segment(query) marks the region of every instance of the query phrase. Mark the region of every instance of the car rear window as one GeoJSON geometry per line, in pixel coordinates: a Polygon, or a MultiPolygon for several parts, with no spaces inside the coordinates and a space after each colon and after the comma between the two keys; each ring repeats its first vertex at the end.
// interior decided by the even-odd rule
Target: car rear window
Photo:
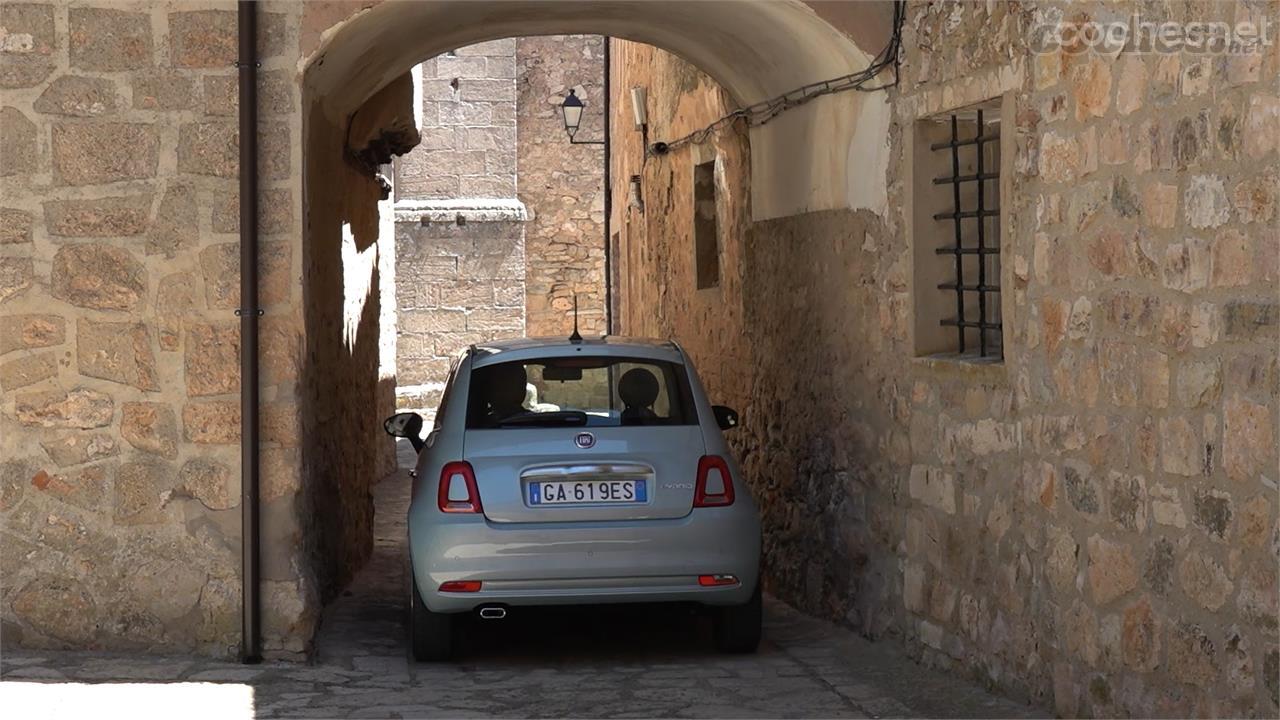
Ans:
{"type": "Polygon", "coordinates": [[[697,421],[686,372],[681,364],[663,361],[617,357],[576,355],[492,364],[473,370],[469,390],[467,425],[469,429],[588,426],[593,427],[696,425],[697,421]]]}

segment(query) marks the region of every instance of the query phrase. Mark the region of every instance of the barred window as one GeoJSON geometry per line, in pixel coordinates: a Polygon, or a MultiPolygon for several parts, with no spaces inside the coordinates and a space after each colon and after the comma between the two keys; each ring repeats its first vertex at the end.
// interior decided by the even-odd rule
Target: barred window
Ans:
{"type": "Polygon", "coordinates": [[[992,102],[922,119],[916,123],[913,151],[913,211],[916,355],[946,355],[1000,362],[1004,348],[1000,292],[1001,259],[1000,184],[1001,164],[999,103],[992,102]]]}

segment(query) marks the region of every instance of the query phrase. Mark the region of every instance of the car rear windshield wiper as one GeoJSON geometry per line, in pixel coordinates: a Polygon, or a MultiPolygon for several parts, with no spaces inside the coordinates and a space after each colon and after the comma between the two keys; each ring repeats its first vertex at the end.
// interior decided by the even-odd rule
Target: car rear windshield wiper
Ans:
{"type": "Polygon", "coordinates": [[[498,423],[499,427],[527,426],[570,427],[585,426],[588,420],[586,412],[572,410],[535,413],[525,413],[505,418],[498,423]]]}

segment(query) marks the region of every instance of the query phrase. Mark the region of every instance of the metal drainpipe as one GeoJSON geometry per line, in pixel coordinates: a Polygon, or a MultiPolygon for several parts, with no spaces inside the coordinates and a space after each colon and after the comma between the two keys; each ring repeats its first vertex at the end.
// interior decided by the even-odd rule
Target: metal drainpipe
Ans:
{"type": "Polygon", "coordinates": [[[604,195],[604,245],[605,307],[606,334],[613,334],[613,268],[611,228],[612,197],[611,176],[611,37],[604,36],[603,76],[603,118],[604,139],[603,147],[604,163],[603,175],[604,195]]]}
{"type": "Polygon", "coordinates": [[[257,119],[257,3],[253,0],[239,0],[238,5],[239,143],[240,261],[240,307],[235,311],[241,322],[241,385],[242,629],[241,662],[249,664],[261,662],[259,549],[259,397],[258,326],[262,311],[258,305],[258,234],[257,119]]]}

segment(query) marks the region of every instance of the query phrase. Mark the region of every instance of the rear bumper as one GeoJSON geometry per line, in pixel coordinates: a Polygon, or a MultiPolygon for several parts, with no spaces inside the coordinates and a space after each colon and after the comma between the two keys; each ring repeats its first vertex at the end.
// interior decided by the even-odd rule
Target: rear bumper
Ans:
{"type": "Polygon", "coordinates": [[[688,601],[711,605],[733,605],[747,603],[758,580],[760,527],[752,506],[696,509],[683,519],[554,523],[491,523],[482,516],[446,515],[425,507],[421,515],[411,510],[409,520],[410,550],[415,581],[427,608],[437,612],[467,612],[486,604],[518,606],[688,601]],[[728,573],[740,579],[736,586],[700,587],[698,575],[728,573]],[[439,592],[442,583],[462,580],[480,580],[483,587],[476,593],[439,592]]]}

